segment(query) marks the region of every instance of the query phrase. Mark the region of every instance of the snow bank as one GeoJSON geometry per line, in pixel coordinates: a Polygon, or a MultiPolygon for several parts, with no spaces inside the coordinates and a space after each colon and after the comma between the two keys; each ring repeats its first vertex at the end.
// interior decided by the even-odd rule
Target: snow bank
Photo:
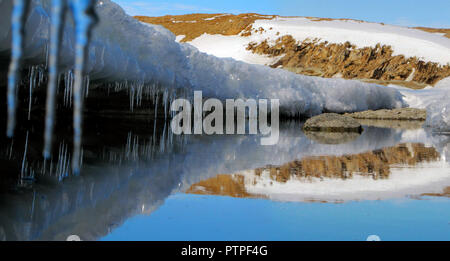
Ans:
{"type": "Polygon", "coordinates": [[[412,90],[404,87],[394,86],[391,87],[398,90],[402,93],[404,101],[406,102],[409,107],[418,108],[427,110],[427,118],[426,125],[433,128],[435,132],[446,133],[450,133],[450,77],[442,80],[433,88],[428,88],[421,90],[412,90]]]}
{"type": "MultiPolygon", "coordinates": [[[[336,79],[330,80],[302,76],[261,66],[255,66],[229,59],[221,59],[201,53],[190,45],[177,43],[174,35],[162,27],[144,25],[126,14],[119,6],[108,0],[98,1],[96,8],[101,21],[93,32],[93,37],[89,52],[88,72],[91,80],[114,81],[130,81],[159,82],[167,86],[172,86],[203,90],[205,96],[214,96],[220,98],[278,98],[286,114],[317,114],[325,109],[340,112],[370,109],[399,107],[403,105],[401,97],[397,91],[373,85],[336,79]]],[[[50,0],[34,0],[31,13],[26,25],[27,41],[25,56],[37,63],[44,63],[49,30],[50,0]]],[[[62,49],[62,67],[68,69],[72,66],[74,52],[73,25],[69,23],[65,30],[62,49]]],[[[3,33],[0,38],[0,51],[8,51],[10,38],[8,33],[3,33]]],[[[11,9],[11,1],[1,1],[2,13],[6,17],[11,9]]],[[[0,25],[3,32],[10,32],[10,24],[6,21],[0,25]]]]}
{"type": "MultiPolygon", "coordinates": [[[[131,84],[138,82],[161,83],[162,86],[204,91],[204,96],[222,98],[260,98],[279,99],[282,113],[289,115],[314,115],[323,111],[346,112],[385,108],[397,108],[406,105],[399,91],[393,88],[340,79],[327,79],[304,76],[281,70],[236,61],[232,59],[222,59],[202,53],[190,45],[176,42],[176,38],[172,33],[160,26],[144,25],[126,14],[118,5],[108,0],[97,1],[96,8],[100,21],[94,31],[89,53],[89,58],[87,71],[91,80],[95,82],[127,82],[131,84]]],[[[45,64],[49,33],[50,0],[33,0],[31,10],[26,25],[26,42],[24,56],[29,64],[45,64]]],[[[10,21],[11,1],[0,1],[0,10],[2,22],[0,26],[0,52],[9,53],[11,37],[10,21]]],[[[61,68],[67,70],[73,68],[74,50],[73,22],[68,22],[64,31],[62,47],[61,68]]]]}
{"type": "Polygon", "coordinates": [[[367,47],[374,47],[378,44],[387,45],[391,46],[394,52],[393,55],[403,55],[406,57],[415,57],[427,62],[434,62],[445,65],[450,63],[450,39],[441,34],[425,32],[421,30],[397,26],[374,23],[362,22],[351,20],[328,20],[315,21],[311,19],[298,17],[297,18],[277,17],[269,20],[256,20],[252,25],[254,29],[264,29],[264,31],[252,32],[252,35],[247,37],[235,36],[213,35],[205,34],[189,42],[201,51],[220,57],[231,57],[235,59],[251,63],[260,64],[266,64],[270,62],[270,59],[262,57],[258,58],[250,51],[245,50],[249,43],[254,42],[259,43],[265,40],[270,44],[274,44],[279,37],[285,35],[290,35],[298,41],[311,40],[316,39],[320,42],[339,43],[349,42],[360,48],[367,47]]]}

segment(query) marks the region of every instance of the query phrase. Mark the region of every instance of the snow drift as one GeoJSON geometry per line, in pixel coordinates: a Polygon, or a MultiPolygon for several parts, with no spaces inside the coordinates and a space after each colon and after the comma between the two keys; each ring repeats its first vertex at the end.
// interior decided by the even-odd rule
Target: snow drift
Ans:
{"type": "MultiPolygon", "coordinates": [[[[338,112],[370,109],[399,107],[403,105],[402,99],[397,91],[377,86],[350,81],[334,80],[306,77],[278,70],[246,64],[229,59],[221,59],[201,53],[190,45],[176,43],[174,35],[162,27],[144,25],[126,14],[118,5],[108,0],[97,2],[96,8],[100,22],[94,30],[89,52],[87,70],[91,81],[124,81],[159,82],[167,86],[202,90],[206,96],[215,96],[219,98],[278,98],[286,113],[317,114],[325,109],[338,112]]],[[[50,0],[34,0],[26,25],[26,44],[23,56],[32,63],[45,63],[49,34],[50,0]]],[[[70,21],[64,29],[61,60],[61,69],[66,70],[71,69],[74,59],[74,26],[70,21]]],[[[8,51],[10,47],[10,20],[6,18],[1,25],[3,34],[0,40],[0,51],[8,51]]],[[[10,17],[11,1],[0,1],[3,17],[10,17]]]]}
{"type": "Polygon", "coordinates": [[[251,43],[260,43],[265,40],[270,45],[274,45],[279,37],[289,35],[299,42],[316,40],[322,42],[341,44],[349,42],[359,48],[374,47],[378,44],[392,47],[393,55],[402,55],[407,58],[414,57],[426,62],[433,62],[445,65],[450,64],[450,39],[438,33],[431,33],[417,29],[391,25],[351,20],[339,20],[299,17],[281,17],[277,16],[272,19],[260,19],[251,24],[253,30],[250,35],[243,36],[239,35],[204,34],[189,42],[203,52],[221,57],[228,57],[254,64],[265,64],[273,62],[272,59],[255,54],[245,48],[251,43]]]}
{"type": "MultiPolygon", "coordinates": [[[[124,82],[128,84],[159,83],[166,88],[184,88],[190,90],[202,90],[204,95],[223,99],[228,98],[259,98],[280,99],[281,113],[292,116],[301,115],[308,116],[318,114],[324,111],[345,112],[360,111],[369,109],[396,108],[407,105],[399,91],[393,88],[340,79],[325,79],[298,75],[285,71],[236,61],[232,59],[222,59],[202,53],[190,45],[177,43],[175,36],[163,27],[143,24],[129,16],[116,4],[108,0],[97,1],[95,8],[100,21],[94,30],[89,48],[86,72],[93,83],[124,82]]],[[[25,30],[25,45],[23,55],[27,65],[46,64],[50,30],[51,0],[32,0],[31,10],[26,21],[25,30]]],[[[75,50],[74,23],[70,17],[63,31],[61,51],[60,68],[63,72],[73,68],[75,50]]],[[[0,52],[9,53],[11,48],[11,17],[12,1],[0,0],[1,16],[0,52]]],[[[430,123],[445,129],[450,127],[444,118],[432,116],[430,123]]],[[[438,116],[447,105],[441,104],[429,108],[438,116]]]]}

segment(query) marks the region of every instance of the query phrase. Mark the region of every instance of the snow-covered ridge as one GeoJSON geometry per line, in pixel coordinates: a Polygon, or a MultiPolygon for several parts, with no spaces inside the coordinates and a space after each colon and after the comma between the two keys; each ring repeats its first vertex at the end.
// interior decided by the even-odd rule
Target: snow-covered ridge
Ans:
{"type": "MultiPolygon", "coordinates": [[[[232,59],[222,59],[202,53],[189,44],[179,44],[172,33],[160,26],[145,25],[129,16],[116,4],[108,0],[97,1],[96,9],[100,22],[94,30],[89,52],[87,72],[92,82],[125,82],[129,84],[158,82],[167,87],[202,90],[205,96],[224,98],[262,98],[279,99],[282,113],[289,115],[312,115],[320,113],[325,110],[339,112],[358,111],[372,109],[401,107],[406,105],[399,90],[376,85],[339,79],[326,79],[303,76],[280,70],[239,62],[232,59]]],[[[29,64],[46,64],[46,56],[49,37],[49,18],[51,14],[51,0],[33,0],[31,10],[27,20],[24,56],[29,64]]],[[[9,53],[11,46],[11,15],[12,1],[0,1],[0,11],[2,19],[0,26],[0,52],[9,53]]],[[[61,55],[61,67],[63,71],[73,68],[74,46],[73,25],[69,22],[64,31],[61,55]]]]}
{"type": "MultiPolygon", "coordinates": [[[[316,114],[325,109],[333,111],[350,111],[370,109],[399,107],[403,105],[402,98],[396,90],[357,82],[337,79],[329,80],[302,76],[279,70],[238,62],[231,59],[221,59],[201,53],[190,45],[177,43],[173,34],[161,26],[145,25],[129,16],[116,4],[108,0],[98,2],[96,8],[100,21],[94,30],[90,47],[87,71],[92,81],[122,81],[159,82],[166,86],[170,86],[202,90],[205,96],[214,96],[220,98],[235,98],[239,97],[254,98],[278,98],[286,114],[316,114]],[[361,97],[356,101],[355,96],[361,97]]],[[[49,32],[50,0],[33,0],[33,6],[26,25],[26,45],[24,56],[35,63],[45,63],[49,32]]],[[[65,70],[70,69],[73,62],[74,46],[73,27],[69,23],[64,32],[61,67],[65,70]]],[[[6,19],[1,25],[0,51],[8,51],[10,47],[10,20],[6,19]]],[[[12,5],[11,1],[1,1],[2,13],[8,18],[12,5]]]]}
{"type": "Polygon", "coordinates": [[[229,57],[247,62],[260,64],[265,62],[251,59],[251,54],[244,52],[249,43],[254,42],[259,43],[267,39],[269,43],[273,43],[281,36],[286,35],[290,35],[298,41],[318,39],[319,41],[333,43],[343,43],[348,42],[360,48],[367,47],[374,47],[378,44],[391,46],[395,55],[403,55],[407,58],[411,57],[415,57],[426,62],[434,62],[443,65],[450,64],[450,39],[438,33],[432,33],[417,29],[403,27],[377,23],[373,23],[351,20],[327,20],[313,19],[301,17],[280,17],[278,16],[272,19],[266,19],[256,20],[252,25],[254,32],[248,36],[244,36],[238,35],[234,36],[214,35],[204,34],[190,42],[201,51],[221,57],[229,57]],[[230,46],[225,50],[218,48],[211,44],[213,42],[222,46],[230,46]]]}

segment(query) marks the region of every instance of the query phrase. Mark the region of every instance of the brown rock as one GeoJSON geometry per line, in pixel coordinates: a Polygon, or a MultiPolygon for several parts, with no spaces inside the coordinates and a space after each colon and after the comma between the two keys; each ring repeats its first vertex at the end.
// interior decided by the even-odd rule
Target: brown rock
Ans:
{"type": "Polygon", "coordinates": [[[450,65],[442,66],[436,63],[422,61],[414,57],[406,59],[403,55],[393,56],[392,47],[379,44],[373,48],[372,47],[358,48],[349,42],[342,44],[331,44],[327,42],[319,42],[319,39],[306,40],[302,42],[298,42],[290,35],[286,35],[278,38],[275,45],[269,46],[267,40],[257,43],[250,43],[246,49],[254,53],[268,55],[274,57],[285,55],[270,67],[276,68],[280,67],[301,74],[324,77],[329,78],[338,76],[347,79],[360,79],[366,81],[385,85],[392,84],[402,85],[409,88],[420,89],[428,85],[432,85],[445,78],[450,76],[450,65]]]}
{"type": "Polygon", "coordinates": [[[346,116],[341,115],[334,113],[325,113],[311,118],[306,121],[303,127],[304,131],[315,131],[336,132],[355,132],[360,133],[362,130],[361,124],[353,118],[346,116]]]}
{"type": "Polygon", "coordinates": [[[390,110],[385,109],[373,111],[371,110],[360,112],[345,114],[347,116],[357,119],[363,119],[386,120],[396,120],[419,121],[426,121],[426,110],[411,108],[403,108],[390,110]]]}

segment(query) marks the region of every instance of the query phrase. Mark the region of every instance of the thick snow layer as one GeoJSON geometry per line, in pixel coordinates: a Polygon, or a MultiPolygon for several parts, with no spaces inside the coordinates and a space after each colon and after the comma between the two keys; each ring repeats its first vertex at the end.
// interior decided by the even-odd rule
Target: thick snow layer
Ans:
{"type": "MultiPolygon", "coordinates": [[[[279,99],[282,113],[290,115],[314,115],[324,111],[345,112],[372,109],[401,107],[406,105],[402,95],[397,89],[341,79],[326,79],[299,75],[279,69],[274,69],[258,65],[253,65],[231,59],[223,59],[200,52],[190,44],[179,44],[172,33],[161,26],[143,24],[129,16],[116,4],[108,0],[97,1],[96,8],[100,21],[94,31],[89,51],[87,71],[91,80],[99,82],[127,82],[132,84],[138,82],[159,82],[163,86],[203,91],[204,96],[222,98],[260,98],[279,99]]],[[[46,64],[46,58],[49,35],[49,20],[51,5],[51,0],[33,0],[25,28],[26,34],[24,56],[29,64],[46,64]]],[[[398,33],[400,37],[423,35],[427,37],[428,45],[421,45],[423,52],[430,52],[436,48],[440,50],[440,57],[446,57],[448,52],[441,52],[448,42],[440,36],[415,30],[364,23],[335,21],[324,23],[313,22],[306,19],[298,19],[304,23],[316,26],[331,26],[336,31],[347,29],[348,36],[360,38],[360,31],[350,31],[367,27],[364,31],[371,32],[378,37],[382,37],[383,33],[376,33],[376,28],[388,28],[389,37],[396,39],[391,32],[398,33]]],[[[407,101],[416,100],[431,112],[429,122],[432,126],[444,130],[449,130],[447,88],[441,87],[441,92],[433,91],[426,92],[402,91],[407,101]],[[440,97],[439,103],[433,99],[440,97]]],[[[11,48],[11,17],[12,1],[0,1],[1,18],[0,29],[0,52],[7,54],[11,48]]],[[[60,66],[65,70],[73,68],[74,56],[74,29],[73,22],[69,21],[66,25],[63,36],[60,66]]],[[[287,31],[294,20],[284,20],[280,18],[275,20],[256,21],[258,25],[268,26],[279,22],[287,31]]],[[[414,42],[408,42],[408,46],[415,46],[414,42]]]]}
{"type": "MultiPolygon", "coordinates": [[[[87,70],[91,80],[120,81],[159,82],[166,86],[171,86],[202,90],[205,96],[212,96],[220,98],[263,98],[280,99],[282,113],[315,115],[325,110],[341,112],[371,109],[400,107],[404,105],[400,94],[395,90],[375,85],[337,79],[330,80],[303,76],[280,70],[247,64],[230,59],[222,59],[202,53],[190,45],[176,43],[176,38],[172,33],[160,26],[144,25],[126,14],[119,6],[108,0],[98,1],[96,8],[100,21],[94,31],[89,53],[89,62],[87,70]]],[[[37,63],[44,63],[49,32],[50,0],[34,0],[29,18],[26,25],[27,43],[24,56],[37,63]]],[[[69,22],[64,33],[62,52],[62,67],[69,69],[73,62],[74,45],[73,26],[69,22]]],[[[0,51],[8,51],[10,47],[10,24],[7,19],[1,24],[0,51]]],[[[11,1],[1,1],[2,17],[7,17],[11,9],[11,1]]]]}
{"type": "Polygon", "coordinates": [[[246,49],[249,43],[254,42],[259,43],[267,39],[270,44],[283,35],[292,35],[297,41],[311,40],[315,39],[332,43],[342,43],[349,42],[359,47],[374,47],[378,44],[391,46],[395,55],[403,55],[406,57],[416,57],[424,61],[434,62],[445,65],[450,63],[450,39],[441,34],[425,32],[421,30],[397,26],[375,23],[361,22],[350,20],[315,21],[307,18],[297,18],[277,17],[270,20],[256,20],[253,24],[254,29],[263,28],[264,32],[254,32],[248,37],[235,36],[213,35],[205,34],[189,42],[201,51],[220,57],[231,57],[235,59],[251,63],[262,64],[270,63],[270,59],[256,58],[254,54],[246,49]]]}
{"type": "Polygon", "coordinates": [[[231,58],[251,64],[268,65],[275,63],[281,57],[269,57],[265,55],[259,55],[245,49],[251,41],[247,38],[236,35],[226,36],[217,34],[215,35],[210,35],[206,33],[188,43],[194,46],[201,51],[206,53],[212,55],[222,58],[231,58]]]}

